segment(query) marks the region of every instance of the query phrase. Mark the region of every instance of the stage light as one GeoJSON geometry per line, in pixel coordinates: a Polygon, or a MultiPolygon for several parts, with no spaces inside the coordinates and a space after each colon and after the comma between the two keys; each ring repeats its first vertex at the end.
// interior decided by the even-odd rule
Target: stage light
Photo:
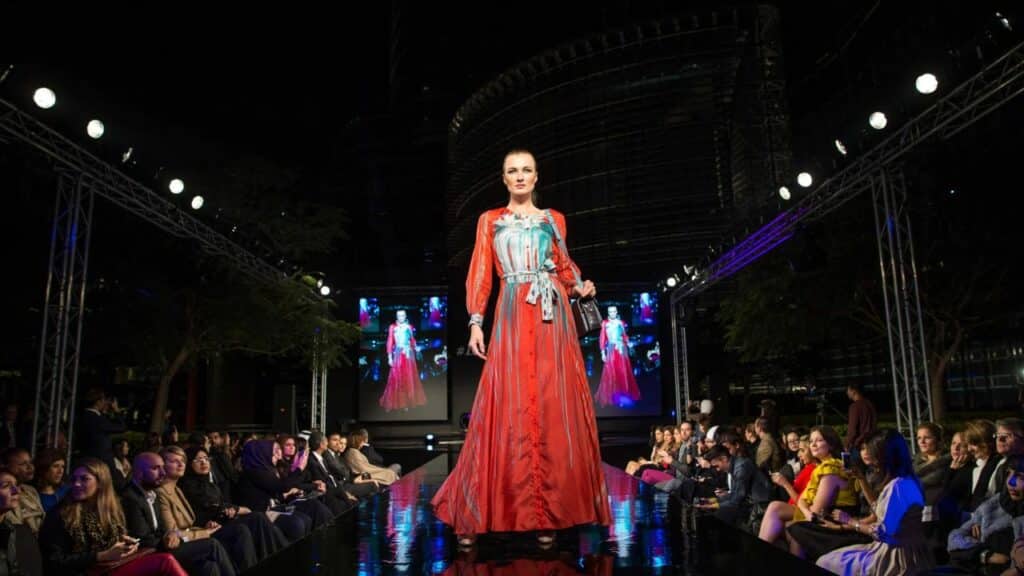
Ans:
{"type": "Polygon", "coordinates": [[[869,123],[871,127],[877,130],[883,130],[887,125],[887,119],[884,113],[877,111],[871,114],[869,118],[869,123]]]}
{"type": "Polygon", "coordinates": [[[835,139],[834,144],[837,150],[841,155],[846,156],[848,152],[846,147],[844,143],[839,139],[835,139]]]}
{"type": "Polygon", "coordinates": [[[325,297],[330,295],[331,290],[329,286],[325,285],[324,285],[320,287],[320,294],[325,297]]]}
{"type": "Polygon", "coordinates": [[[1012,27],[1009,19],[1000,12],[996,12],[995,17],[1004,28],[1004,29],[1008,31],[1012,31],[1012,27]]]}
{"type": "Polygon", "coordinates": [[[792,195],[788,187],[786,186],[781,186],[778,191],[780,198],[787,201],[791,199],[792,195]]]}
{"type": "Polygon", "coordinates": [[[204,200],[202,196],[198,195],[193,198],[191,202],[191,206],[194,210],[198,210],[202,208],[204,204],[204,200]]]}
{"type": "Polygon", "coordinates": [[[920,94],[931,94],[936,91],[938,84],[936,76],[930,73],[925,73],[918,76],[915,82],[915,87],[920,94]]]}
{"type": "Polygon", "coordinates": [[[169,184],[169,189],[171,193],[176,195],[180,194],[184,191],[185,187],[184,182],[180,179],[172,179],[169,184]]]}
{"type": "Polygon", "coordinates": [[[677,278],[674,276],[672,276],[667,278],[665,282],[666,284],[669,288],[673,288],[677,286],[678,282],[677,278]]]}
{"type": "Polygon", "coordinates": [[[56,96],[52,89],[41,87],[36,90],[33,95],[33,100],[38,107],[42,109],[49,109],[56,105],[56,96]]]}
{"type": "Polygon", "coordinates": [[[797,181],[800,186],[806,188],[810,187],[813,183],[813,179],[811,175],[807,172],[802,172],[798,174],[797,181]]]}
{"type": "Polygon", "coordinates": [[[425,438],[427,442],[431,442],[434,441],[435,437],[434,434],[430,433],[429,433],[427,434],[426,434],[425,438]]]}
{"type": "Polygon", "coordinates": [[[95,139],[99,139],[104,135],[105,131],[105,126],[100,120],[94,119],[87,124],[87,133],[91,138],[95,139]]]}

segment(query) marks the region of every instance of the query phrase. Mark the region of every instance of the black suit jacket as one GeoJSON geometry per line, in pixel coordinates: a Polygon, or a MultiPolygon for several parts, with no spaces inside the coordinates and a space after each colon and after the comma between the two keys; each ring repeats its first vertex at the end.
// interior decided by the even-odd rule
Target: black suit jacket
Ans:
{"type": "Polygon", "coordinates": [[[124,424],[101,414],[97,414],[91,410],[87,410],[80,416],[78,435],[75,439],[77,448],[83,456],[89,456],[97,458],[109,464],[113,461],[112,435],[124,432],[126,428],[124,424]]]}
{"type": "Polygon", "coordinates": [[[39,544],[45,564],[47,574],[86,574],[89,569],[96,564],[99,550],[74,551],[72,538],[57,508],[51,513],[47,514],[39,532],[39,544]]]}
{"type": "Polygon", "coordinates": [[[370,464],[381,467],[385,467],[384,459],[372,446],[367,444],[361,447],[360,450],[366,457],[370,464]]]}
{"type": "Polygon", "coordinates": [[[155,513],[155,526],[153,517],[145,495],[141,488],[133,482],[129,482],[121,492],[121,501],[125,516],[127,534],[140,539],[140,547],[161,548],[163,538],[166,530],[159,512],[159,494],[153,505],[153,509],[155,513]]]}
{"type": "Polygon", "coordinates": [[[331,450],[324,451],[324,458],[325,464],[328,470],[335,478],[339,483],[346,484],[354,481],[354,475],[351,470],[347,465],[340,457],[335,455],[331,450]]]}
{"type": "Polygon", "coordinates": [[[310,454],[307,462],[306,471],[308,479],[311,482],[318,480],[323,481],[328,488],[341,487],[342,483],[335,477],[330,472],[327,468],[326,458],[327,450],[323,454],[324,461],[322,465],[317,459],[315,454],[310,454]]]}
{"type": "MultiPolygon", "coordinates": [[[[983,502],[991,496],[986,494],[990,480],[1002,458],[997,454],[992,454],[981,471],[978,482],[975,486],[970,496],[968,511],[973,511],[983,502]]],[[[967,477],[973,479],[972,475],[967,477]]],[[[997,492],[999,487],[997,484],[997,492]]]]}

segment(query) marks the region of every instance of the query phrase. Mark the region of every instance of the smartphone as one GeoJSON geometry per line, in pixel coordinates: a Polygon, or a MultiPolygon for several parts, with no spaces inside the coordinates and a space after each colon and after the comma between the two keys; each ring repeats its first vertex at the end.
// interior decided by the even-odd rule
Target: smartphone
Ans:
{"type": "Polygon", "coordinates": [[[841,453],[842,467],[847,470],[851,469],[851,454],[845,451],[841,453]]]}

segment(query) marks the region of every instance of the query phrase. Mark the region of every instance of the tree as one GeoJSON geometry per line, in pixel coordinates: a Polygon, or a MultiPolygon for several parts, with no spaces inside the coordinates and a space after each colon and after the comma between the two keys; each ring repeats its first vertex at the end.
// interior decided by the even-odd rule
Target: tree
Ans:
{"type": "MultiPolygon", "coordinates": [[[[241,274],[222,258],[205,254],[193,245],[182,258],[180,242],[163,241],[164,249],[152,248],[150,252],[163,252],[165,257],[130,263],[131,272],[140,279],[137,285],[126,286],[113,317],[120,333],[127,338],[123,343],[137,361],[161,373],[152,409],[151,431],[162,431],[172,380],[184,368],[199,358],[236,351],[256,356],[297,357],[312,367],[316,334],[327,344],[317,349],[318,361],[330,368],[348,362],[345,353],[358,338],[358,325],[333,318],[333,302],[320,298],[304,280],[306,273],[300,270],[276,283],[262,282],[241,274]],[[177,251],[176,258],[165,255],[177,251]]],[[[217,225],[236,240],[268,260],[316,262],[331,254],[345,235],[346,216],[340,208],[296,199],[304,190],[297,177],[265,160],[249,159],[226,168],[220,178],[215,173],[199,179],[213,189],[205,196],[218,198],[217,225]]]]}

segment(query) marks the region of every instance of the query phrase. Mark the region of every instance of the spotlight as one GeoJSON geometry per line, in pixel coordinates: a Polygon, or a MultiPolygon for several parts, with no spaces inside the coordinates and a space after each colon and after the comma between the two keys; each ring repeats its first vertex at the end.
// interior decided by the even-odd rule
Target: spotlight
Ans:
{"type": "Polygon", "coordinates": [[[841,155],[846,156],[848,152],[846,147],[844,143],[839,139],[835,139],[834,144],[837,150],[841,155]]]}
{"type": "Polygon", "coordinates": [[[320,294],[325,297],[330,295],[331,290],[329,286],[325,285],[324,285],[320,287],[320,294]]]}
{"type": "Polygon", "coordinates": [[[797,181],[800,186],[806,188],[810,187],[813,183],[813,179],[811,175],[807,172],[802,172],[798,174],[797,181]]]}
{"type": "Polygon", "coordinates": [[[887,119],[884,113],[877,111],[871,114],[869,118],[869,123],[871,127],[877,130],[883,130],[887,125],[887,119]]]}
{"type": "Polygon", "coordinates": [[[204,200],[202,196],[198,195],[193,198],[191,202],[191,206],[194,210],[198,210],[202,208],[204,204],[204,200]]]}
{"type": "Polygon", "coordinates": [[[791,199],[791,192],[787,186],[780,186],[778,193],[781,198],[787,201],[791,199]]]}
{"type": "Polygon", "coordinates": [[[98,139],[103,136],[105,131],[105,126],[100,120],[94,119],[87,124],[87,133],[90,137],[94,139],[98,139]]]}
{"type": "Polygon", "coordinates": [[[38,107],[44,109],[51,109],[56,103],[56,96],[52,89],[41,87],[36,90],[33,95],[33,100],[38,107]]]}
{"type": "Polygon", "coordinates": [[[180,194],[184,191],[185,187],[183,181],[180,179],[172,179],[169,184],[169,189],[171,193],[176,195],[180,194]]]}
{"type": "Polygon", "coordinates": [[[667,278],[665,282],[666,284],[669,288],[673,288],[677,286],[678,282],[677,278],[674,276],[670,276],[672,277],[667,278]]]}
{"type": "Polygon", "coordinates": [[[930,73],[926,73],[917,77],[915,84],[917,91],[922,94],[931,94],[936,91],[938,84],[936,76],[930,73]]]}
{"type": "Polygon", "coordinates": [[[996,12],[995,17],[1004,28],[1004,29],[1008,31],[1012,31],[1012,28],[1010,20],[1000,12],[996,12]]]}

